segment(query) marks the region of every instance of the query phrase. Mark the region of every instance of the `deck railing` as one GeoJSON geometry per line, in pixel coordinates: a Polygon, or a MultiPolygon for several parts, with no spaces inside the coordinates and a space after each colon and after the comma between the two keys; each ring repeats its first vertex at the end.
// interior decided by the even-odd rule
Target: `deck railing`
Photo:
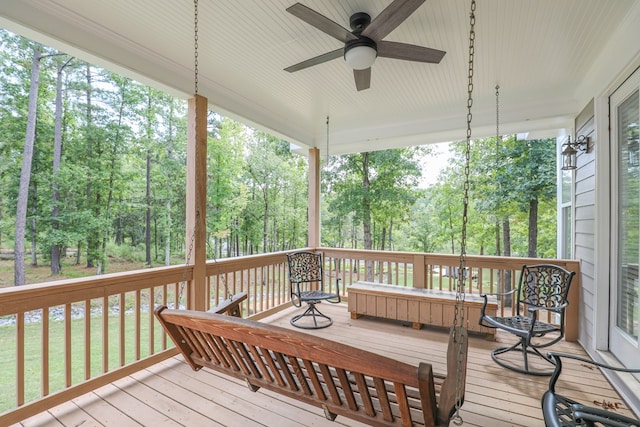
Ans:
{"type": "MultiPolygon", "coordinates": [[[[12,424],[177,354],[153,315],[153,307],[162,305],[186,307],[193,284],[191,266],[180,265],[16,287],[0,289],[0,386],[3,390],[0,402],[0,425],[12,424]]],[[[341,291],[347,298],[349,285],[360,280],[373,281],[400,286],[455,290],[455,272],[459,263],[457,255],[394,252],[319,248],[324,255],[326,273],[341,279],[341,291]]],[[[205,305],[208,309],[233,294],[244,291],[249,296],[241,305],[244,317],[261,318],[288,306],[290,301],[287,277],[285,251],[268,254],[218,260],[207,262],[206,299],[205,305]]],[[[577,272],[579,267],[577,261],[468,256],[466,262],[471,279],[465,292],[472,294],[500,291],[514,285],[523,263],[551,262],[577,272]]],[[[577,301],[579,283],[572,285],[573,301],[577,301]]],[[[576,330],[567,329],[567,338],[578,336],[576,330]]],[[[577,323],[577,302],[574,315],[577,323]]]]}

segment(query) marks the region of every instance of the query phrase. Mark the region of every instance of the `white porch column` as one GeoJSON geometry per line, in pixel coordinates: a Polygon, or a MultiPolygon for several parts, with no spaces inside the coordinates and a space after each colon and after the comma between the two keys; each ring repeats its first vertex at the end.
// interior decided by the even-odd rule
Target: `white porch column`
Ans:
{"type": "Polygon", "coordinates": [[[186,252],[187,262],[193,266],[193,280],[188,293],[188,308],[202,311],[206,310],[206,183],[207,179],[206,170],[207,148],[207,117],[208,99],[197,94],[188,101],[187,158],[186,182],[187,180],[186,197],[186,252]]]}
{"type": "Polygon", "coordinates": [[[309,149],[308,162],[309,183],[308,192],[308,240],[307,244],[309,247],[316,248],[320,247],[321,208],[320,203],[320,150],[314,147],[309,149]]]}

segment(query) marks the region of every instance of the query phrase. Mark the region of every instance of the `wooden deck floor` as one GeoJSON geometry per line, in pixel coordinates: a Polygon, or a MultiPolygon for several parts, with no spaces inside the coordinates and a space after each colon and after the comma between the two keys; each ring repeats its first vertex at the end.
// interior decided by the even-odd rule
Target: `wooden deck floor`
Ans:
{"type": "MultiPolygon", "coordinates": [[[[180,355],[26,420],[20,426],[154,426],[304,426],[363,426],[344,417],[338,417],[334,423],[325,419],[322,410],[264,390],[253,393],[240,381],[209,371],[192,372],[180,355]]],[[[494,343],[480,336],[470,336],[466,396],[462,412],[465,426],[524,426],[528,427],[543,426],[540,407],[540,398],[547,386],[548,378],[522,375],[501,368],[492,361],[489,353],[490,349],[511,339],[505,335],[499,335],[494,343]]],[[[345,305],[323,304],[322,310],[334,318],[334,325],[329,328],[313,332],[319,335],[398,359],[416,365],[420,361],[432,361],[435,372],[444,372],[445,349],[447,338],[447,331],[426,328],[415,330],[399,323],[370,318],[350,319],[345,305]]],[[[559,386],[564,393],[585,403],[602,402],[620,405],[620,412],[629,414],[624,404],[599,371],[568,360],[563,366],[563,373],[559,386]]],[[[293,313],[291,309],[263,321],[290,328],[289,319],[293,313]]],[[[580,345],[562,342],[554,346],[554,350],[585,355],[580,345]]]]}

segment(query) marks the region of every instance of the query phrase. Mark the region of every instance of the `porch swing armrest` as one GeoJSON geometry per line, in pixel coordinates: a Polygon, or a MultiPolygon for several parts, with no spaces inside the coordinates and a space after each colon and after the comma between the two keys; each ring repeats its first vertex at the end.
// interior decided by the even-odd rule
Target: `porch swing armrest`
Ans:
{"type": "Polygon", "coordinates": [[[241,292],[231,296],[216,306],[211,308],[208,312],[219,314],[227,314],[238,317],[242,317],[242,311],[240,308],[241,303],[246,300],[248,296],[247,292],[241,292]]]}

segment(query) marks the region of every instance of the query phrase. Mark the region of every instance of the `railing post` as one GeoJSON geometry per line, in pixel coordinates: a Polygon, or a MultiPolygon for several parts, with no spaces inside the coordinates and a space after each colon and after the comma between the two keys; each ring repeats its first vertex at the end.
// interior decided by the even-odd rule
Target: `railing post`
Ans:
{"type": "Polygon", "coordinates": [[[416,254],[413,258],[413,288],[426,288],[425,259],[425,254],[416,254]]]}
{"type": "Polygon", "coordinates": [[[579,314],[580,304],[580,271],[578,267],[577,273],[574,277],[570,287],[567,299],[569,303],[566,308],[565,319],[565,340],[569,342],[577,342],[579,338],[579,330],[580,318],[579,314]]]}
{"type": "Polygon", "coordinates": [[[206,191],[207,173],[206,169],[207,151],[207,118],[208,102],[206,98],[196,94],[188,102],[187,166],[186,171],[187,180],[186,199],[186,251],[187,263],[194,265],[192,285],[189,295],[188,308],[196,310],[206,311],[206,191]]]}
{"type": "Polygon", "coordinates": [[[320,247],[320,165],[320,152],[318,148],[314,147],[309,149],[308,164],[308,224],[308,239],[307,246],[314,248],[320,247]]]}

